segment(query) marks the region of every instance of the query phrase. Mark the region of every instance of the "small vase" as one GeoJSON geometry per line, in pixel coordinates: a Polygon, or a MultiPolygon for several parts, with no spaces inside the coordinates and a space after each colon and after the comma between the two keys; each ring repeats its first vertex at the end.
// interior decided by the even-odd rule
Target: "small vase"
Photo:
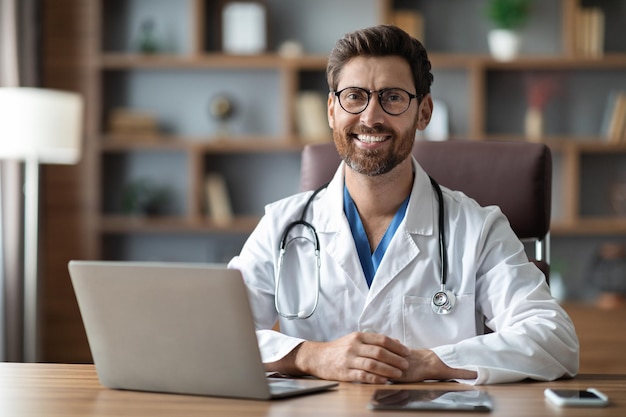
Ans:
{"type": "Polygon", "coordinates": [[[529,107],[527,110],[525,120],[525,134],[528,140],[534,142],[539,142],[543,135],[543,115],[540,109],[533,107],[529,107]]]}
{"type": "Polygon", "coordinates": [[[503,29],[493,29],[488,34],[488,42],[490,51],[493,58],[503,61],[511,60],[517,56],[520,45],[520,39],[518,34],[514,31],[503,29]]]}

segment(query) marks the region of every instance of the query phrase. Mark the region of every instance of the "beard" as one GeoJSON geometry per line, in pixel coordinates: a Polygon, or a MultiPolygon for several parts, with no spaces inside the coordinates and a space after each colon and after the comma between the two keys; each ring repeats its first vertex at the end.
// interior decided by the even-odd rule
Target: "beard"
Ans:
{"type": "Polygon", "coordinates": [[[333,138],[338,152],[343,161],[354,171],[361,174],[369,176],[376,176],[386,174],[392,170],[402,162],[411,154],[415,137],[415,128],[398,133],[381,128],[365,128],[361,127],[353,131],[348,130],[341,132],[333,129],[333,138]],[[385,134],[392,137],[386,140],[393,142],[392,146],[388,146],[384,149],[363,149],[356,146],[354,141],[359,140],[354,137],[357,134],[385,134]]]}

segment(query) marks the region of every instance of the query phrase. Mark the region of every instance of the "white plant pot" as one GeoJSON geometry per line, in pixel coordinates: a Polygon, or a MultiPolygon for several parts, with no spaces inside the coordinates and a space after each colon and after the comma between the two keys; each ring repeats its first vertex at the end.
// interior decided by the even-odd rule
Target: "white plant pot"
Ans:
{"type": "Polygon", "coordinates": [[[514,31],[502,29],[493,29],[488,34],[488,42],[491,54],[495,59],[503,61],[511,60],[517,56],[520,45],[520,36],[514,31]]]}

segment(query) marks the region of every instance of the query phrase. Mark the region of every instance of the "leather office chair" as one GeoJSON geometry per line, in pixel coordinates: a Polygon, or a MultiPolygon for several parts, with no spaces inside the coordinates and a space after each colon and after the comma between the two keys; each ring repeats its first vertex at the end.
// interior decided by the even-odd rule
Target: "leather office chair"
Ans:
{"type": "MultiPolygon", "coordinates": [[[[482,206],[497,205],[507,217],[513,230],[522,241],[535,241],[535,255],[529,257],[544,273],[549,280],[549,235],[551,208],[552,162],[550,149],[544,144],[524,142],[469,141],[452,140],[439,142],[416,141],[413,150],[413,154],[424,170],[442,185],[454,190],[458,190],[473,198],[482,206]]],[[[300,186],[302,191],[315,189],[328,182],[332,177],[340,162],[334,143],[328,143],[307,145],[302,152],[300,186]]]]}

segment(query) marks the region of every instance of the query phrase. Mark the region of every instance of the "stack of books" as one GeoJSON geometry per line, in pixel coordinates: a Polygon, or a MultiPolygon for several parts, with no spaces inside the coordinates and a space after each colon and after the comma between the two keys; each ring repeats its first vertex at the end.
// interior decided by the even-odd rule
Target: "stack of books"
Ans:
{"type": "Polygon", "coordinates": [[[156,116],[152,113],[138,110],[123,108],[117,108],[110,111],[109,126],[109,132],[117,138],[124,138],[124,140],[141,141],[153,141],[159,134],[159,124],[156,116]]]}
{"type": "Polygon", "coordinates": [[[580,56],[593,57],[599,58],[603,56],[604,46],[605,22],[604,12],[599,7],[590,7],[586,8],[578,7],[575,13],[575,43],[574,47],[576,55],[580,56]]]}

